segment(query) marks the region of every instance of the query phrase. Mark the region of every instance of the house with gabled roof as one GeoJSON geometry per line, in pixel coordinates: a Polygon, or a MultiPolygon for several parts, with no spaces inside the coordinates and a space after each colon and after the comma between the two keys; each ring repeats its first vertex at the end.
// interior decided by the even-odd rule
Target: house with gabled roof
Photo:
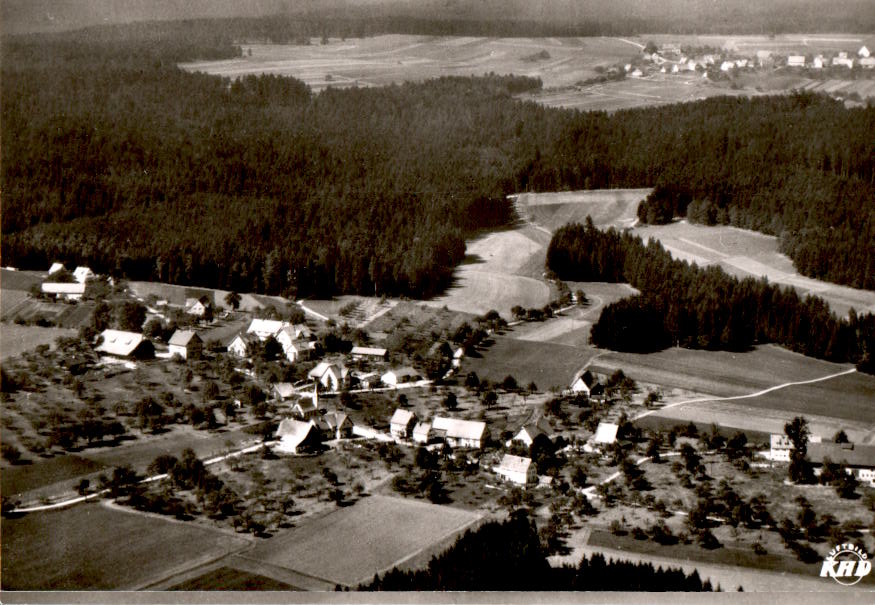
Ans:
{"type": "Polygon", "coordinates": [[[415,443],[426,444],[431,440],[431,428],[432,426],[430,422],[422,421],[415,424],[413,429],[412,438],[415,443]]]}
{"type": "Polygon", "coordinates": [[[111,356],[123,358],[145,359],[154,358],[154,347],[151,341],[145,338],[142,334],[112,329],[106,329],[100,335],[101,342],[95,349],[96,352],[103,353],[111,356]]]}
{"type": "Polygon", "coordinates": [[[407,439],[410,435],[416,423],[417,419],[415,415],[412,411],[397,408],[390,420],[390,434],[397,439],[407,439]]]}
{"type": "Polygon", "coordinates": [[[53,262],[48,271],[48,275],[51,275],[57,272],[65,270],[65,266],[62,263],[58,262],[53,262]]]}
{"type": "Polygon", "coordinates": [[[339,366],[333,363],[324,361],[319,363],[308,373],[308,377],[313,379],[330,391],[339,391],[346,383],[350,372],[347,368],[339,366]]]}
{"type": "Polygon", "coordinates": [[[253,345],[259,342],[259,340],[255,335],[246,333],[238,333],[227,346],[227,351],[237,357],[243,358],[247,357],[251,354],[253,345]]]}
{"type": "Polygon", "coordinates": [[[616,423],[606,422],[602,421],[598,425],[595,433],[593,437],[593,442],[597,444],[603,444],[608,445],[614,443],[616,440],[619,427],[616,423]]]}
{"type": "Polygon", "coordinates": [[[537,438],[542,437],[549,439],[553,431],[546,419],[542,417],[535,423],[530,423],[523,426],[511,439],[511,443],[516,442],[521,443],[527,447],[531,446],[537,438]]]}
{"type": "Polygon", "coordinates": [[[77,266],[73,273],[73,277],[75,278],[78,283],[84,284],[87,280],[96,277],[95,273],[89,268],[84,266],[77,266]]]}
{"type": "Polygon", "coordinates": [[[858,50],[858,56],[862,58],[866,58],[870,57],[870,52],[868,48],[864,45],[858,50]]]}
{"type": "Polygon", "coordinates": [[[279,444],[275,447],[278,451],[295,454],[319,450],[322,440],[319,432],[312,421],[304,421],[288,418],[281,421],[275,434],[279,440],[279,444]]]}
{"type": "Polygon", "coordinates": [[[493,469],[499,476],[506,480],[521,486],[534,485],[537,481],[537,474],[535,466],[530,458],[518,456],[510,454],[505,454],[502,458],[500,464],[493,469]]]}
{"type": "Polygon", "coordinates": [[[338,439],[349,438],[352,436],[353,424],[348,415],[342,412],[337,411],[330,412],[321,417],[317,422],[317,426],[331,439],[338,439]]]}
{"type": "Polygon", "coordinates": [[[291,413],[301,419],[309,419],[319,415],[319,401],[318,388],[314,385],[313,393],[307,394],[302,394],[296,403],[292,406],[291,413]]]}
{"type": "Polygon", "coordinates": [[[62,299],[74,301],[80,300],[84,295],[86,287],[86,283],[78,283],[45,282],[41,284],[41,292],[46,295],[58,299],[62,299]]]}
{"type": "Polygon", "coordinates": [[[452,447],[482,448],[487,436],[486,423],[482,421],[472,421],[455,418],[437,416],[432,421],[432,431],[436,437],[441,437],[452,447]]]}
{"type": "Polygon", "coordinates": [[[171,355],[178,355],[184,359],[200,357],[203,349],[203,342],[196,332],[189,330],[176,330],[173,334],[168,342],[168,350],[171,355]]]}
{"type": "Polygon", "coordinates": [[[381,380],[386,386],[396,387],[400,384],[420,381],[422,377],[418,371],[411,367],[403,367],[396,369],[390,370],[381,376],[381,380]]]}
{"type": "Polygon", "coordinates": [[[858,480],[869,487],[875,487],[875,445],[866,445],[850,443],[816,442],[808,444],[808,458],[815,468],[815,474],[819,475],[826,460],[840,465],[847,473],[855,475],[858,480]]]}
{"type": "Polygon", "coordinates": [[[369,359],[378,361],[381,360],[385,360],[387,356],[387,349],[383,348],[372,347],[354,346],[350,353],[353,359],[369,359]]]}
{"type": "Polygon", "coordinates": [[[262,341],[266,340],[270,337],[277,337],[280,331],[284,328],[290,326],[289,322],[275,320],[254,318],[247,329],[247,334],[254,334],[258,339],[262,341]]]}
{"type": "Polygon", "coordinates": [[[184,311],[186,314],[198,317],[203,317],[206,313],[208,304],[206,297],[202,297],[201,299],[195,298],[186,298],[184,306],[184,311]]]}
{"type": "Polygon", "coordinates": [[[293,397],[296,395],[296,391],[292,383],[284,382],[274,383],[272,390],[274,397],[279,401],[284,401],[293,397]]]}

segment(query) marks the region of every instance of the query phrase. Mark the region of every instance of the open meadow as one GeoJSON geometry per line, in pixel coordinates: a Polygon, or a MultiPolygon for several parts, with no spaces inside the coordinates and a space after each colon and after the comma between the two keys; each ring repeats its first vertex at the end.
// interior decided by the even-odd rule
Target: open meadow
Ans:
{"type": "Polygon", "coordinates": [[[105,503],[89,503],[62,510],[25,515],[18,518],[2,518],[2,582],[4,590],[91,590],[134,589],[184,568],[195,566],[243,547],[249,543],[246,539],[191,524],[109,508],[105,503]]]}
{"type": "Polygon", "coordinates": [[[60,337],[67,337],[77,335],[77,330],[65,328],[20,325],[9,323],[3,323],[0,327],[0,360],[6,360],[44,344],[51,345],[60,337]]]}
{"type": "Polygon", "coordinates": [[[372,579],[376,573],[382,573],[470,526],[478,520],[479,516],[463,510],[416,501],[384,496],[374,495],[363,499],[352,506],[340,508],[320,518],[315,519],[259,544],[245,555],[249,558],[288,568],[335,583],[350,586],[372,579]]]}
{"type": "Polygon", "coordinates": [[[655,238],[676,258],[702,266],[717,265],[730,274],[740,278],[751,277],[765,277],[771,282],[795,288],[803,296],[809,293],[825,299],[837,314],[846,315],[851,306],[860,313],[875,312],[875,292],[856,289],[802,276],[794,268],[791,260],[779,251],[777,237],[729,226],[707,226],[689,223],[686,220],[662,226],[639,226],[633,231],[645,240],[655,238]]]}

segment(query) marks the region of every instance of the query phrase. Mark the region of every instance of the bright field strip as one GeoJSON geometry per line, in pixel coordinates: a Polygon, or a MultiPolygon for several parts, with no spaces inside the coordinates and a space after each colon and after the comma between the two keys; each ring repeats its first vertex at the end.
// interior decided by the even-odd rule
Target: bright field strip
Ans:
{"type": "Polygon", "coordinates": [[[89,503],[58,511],[31,514],[18,518],[2,518],[2,577],[4,590],[93,590],[134,589],[183,569],[201,564],[243,547],[249,543],[246,539],[193,524],[112,509],[101,503],[89,503]]]}
{"type": "Polygon", "coordinates": [[[19,355],[36,347],[43,344],[54,345],[57,338],[77,335],[77,330],[61,328],[20,325],[8,323],[3,323],[0,327],[0,361],[19,355]]]}
{"type": "Polygon", "coordinates": [[[668,225],[637,227],[633,231],[644,239],[655,238],[676,258],[703,266],[716,264],[732,275],[739,277],[766,277],[770,282],[794,288],[803,296],[810,293],[826,300],[837,314],[845,316],[852,307],[858,312],[875,312],[875,291],[856,289],[802,276],[794,268],[791,260],[779,251],[777,237],[729,226],[705,226],[682,221],[668,225]]]}
{"type": "Polygon", "coordinates": [[[382,573],[470,526],[480,519],[478,515],[464,510],[417,501],[385,496],[372,495],[349,507],[340,508],[320,518],[313,520],[259,544],[246,554],[246,558],[261,561],[351,587],[370,580],[377,573],[382,573]]]}

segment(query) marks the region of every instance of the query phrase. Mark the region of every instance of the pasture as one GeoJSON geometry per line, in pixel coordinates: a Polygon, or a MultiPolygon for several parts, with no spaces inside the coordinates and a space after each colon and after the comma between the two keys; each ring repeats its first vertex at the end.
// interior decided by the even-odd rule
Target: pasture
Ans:
{"type": "Polygon", "coordinates": [[[837,314],[846,315],[851,307],[860,312],[875,312],[875,292],[856,289],[802,276],[795,269],[790,259],[779,252],[777,238],[769,235],[728,226],[707,226],[682,221],[662,226],[639,226],[633,231],[646,241],[652,238],[656,238],[673,257],[703,266],[718,265],[728,273],[740,278],[751,277],[765,277],[771,282],[794,288],[802,295],[813,294],[826,300],[837,314]]]}
{"type": "Polygon", "coordinates": [[[545,87],[568,86],[597,75],[596,66],[606,67],[630,60],[638,54],[640,48],[636,44],[610,38],[516,38],[438,37],[407,35],[385,35],[367,38],[341,40],[329,39],[327,44],[293,45],[245,45],[243,58],[181,64],[182,69],[233,78],[254,74],[269,74],[291,76],[303,81],[316,91],[331,87],[370,87],[410,81],[419,81],[444,76],[478,76],[489,73],[522,75],[541,78],[545,87]]]}
{"type": "Polygon", "coordinates": [[[624,228],[633,226],[637,221],[637,208],[651,191],[648,187],[641,189],[609,189],[543,193],[529,193],[519,194],[515,199],[517,212],[526,220],[552,233],[562,226],[573,222],[584,223],[587,216],[591,216],[594,224],[599,227],[611,227],[624,228]]]}
{"type": "Polygon", "coordinates": [[[486,378],[493,382],[500,382],[508,375],[512,375],[520,385],[527,385],[532,381],[543,391],[555,386],[565,388],[570,384],[574,374],[593,358],[595,350],[546,342],[535,342],[515,339],[508,335],[494,337],[494,344],[480,351],[480,357],[469,356],[463,361],[461,373],[476,372],[481,379],[486,378]]]}
{"type": "Polygon", "coordinates": [[[73,478],[92,474],[105,468],[104,464],[76,455],[69,454],[48,459],[40,459],[30,464],[22,464],[10,466],[5,466],[0,474],[0,486],[4,495],[11,496],[52,485],[61,482],[69,482],[68,488],[73,488],[73,478]]]}
{"type": "Polygon", "coordinates": [[[78,332],[73,329],[20,325],[8,323],[3,323],[0,327],[0,360],[5,360],[31,350],[42,344],[53,345],[57,338],[75,336],[78,332]]]}
{"type": "Polygon", "coordinates": [[[7,269],[0,269],[0,287],[3,291],[10,290],[29,292],[32,287],[43,282],[47,275],[45,272],[27,271],[14,271],[7,269]]]}
{"type": "Polygon", "coordinates": [[[136,589],[184,569],[201,564],[243,547],[249,542],[245,539],[196,525],[110,508],[104,503],[88,503],[61,510],[2,519],[2,578],[4,590],[89,590],[136,589]]]}
{"type": "Polygon", "coordinates": [[[298,590],[296,587],[269,577],[230,567],[221,567],[184,581],[173,586],[168,590],[187,591],[213,591],[217,590],[228,591],[293,591],[298,590]]]}
{"type": "Polygon", "coordinates": [[[461,531],[478,520],[480,516],[463,510],[393,497],[374,495],[359,501],[353,506],[340,508],[259,544],[247,553],[246,557],[347,586],[355,586],[415,556],[461,531]]]}

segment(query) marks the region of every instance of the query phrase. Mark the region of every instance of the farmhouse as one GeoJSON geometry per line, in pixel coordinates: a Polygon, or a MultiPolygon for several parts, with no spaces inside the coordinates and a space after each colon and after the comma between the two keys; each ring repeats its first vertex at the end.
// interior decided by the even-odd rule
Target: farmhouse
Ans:
{"type": "Polygon", "coordinates": [[[875,57],[866,57],[859,60],[860,66],[865,69],[871,69],[875,68],[875,57]]]}
{"type": "Polygon", "coordinates": [[[819,56],[815,56],[812,63],[812,67],[815,69],[822,69],[824,66],[824,59],[822,55],[817,55],[819,56]]]}
{"type": "Polygon", "coordinates": [[[457,368],[461,365],[461,361],[464,357],[465,353],[464,347],[457,347],[453,353],[452,367],[457,368]]]}
{"type": "Polygon", "coordinates": [[[412,382],[415,382],[421,379],[420,374],[414,369],[410,367],[404,367],[398,369],[390,370],[381,376],[381,381],[388,386],[396,387],[400,384],[412,382]]]}
{"type": "Polygon", "coordinates": [[[184,313],[198,317],[203,317],[207,311],[208,302],[205,297],[200,299],[194,298],[187,298],[185,302],[184,309],[184,313]]]}
{"type": "Polygon", "coordinates": [[[825,460],[840,464],[846,472],[854,474],[860,482],[870,487],[875,487],[875,445],[862,445],[850,443],[841,443],[824,442],[808,444],[808,458],[815,467],[815,474],[820,474],[825,460]]]}
{"type": "Polygon", "coordinates": [[[768,453],[766,456],[769,460],[778,461],[789,462],[790,458],[790,451],[794,448],[790,440],[786,435],[780,434],[770,434],[770,448],[768,453]]]}
{"type": "Polygon", "coordinates": [[[283,382],[279,383],[275,383],[272,390],[274,397],[279,401],[284,401],[294,396],[296,392],[293,385],[287,382],[283,382]]]}
{"type": "Polygon", "coordinates": [[[583,376],[578,376],[572,383],[570,389],[572,393],[576,393],[578,394],[582,393],[588,396],[590,395],[590,387],[587,383],[583,376]]]}
{"type": "Polygon", "coordinates": [[[188,330],[176,330],[168,342],[168,348],[171,355],[178,355],[184,359],[199,357],[203,349],[203,341],[194,331],[188,330]]]}
{"type": "Polygon", "coordinates": [[[870,56],[870,52],[868,48],[864,45],[858,51],[858,56],[862,58],[869,58],[870,56]]]}
{"type": "Polygon", "coordinates": [[[318,389],[315,385],[312,394],[302,394],[300,398],[293,406],[291,410],[292,414],[301,419],[309,419],[319,415],[319,404],[318,389]]]}
{"type": "Polygon", "coordinates": [[[481,421],[469,421],[460,419],[438,416],[433,419],[432,428],[436,436],[443,437],[448,444],[453,447],[460,447],[481,448],[486,437],[486,423],[481,421]]]}
{"type": "Polygon", "coordinates": [[[317,343],[305,340],[298,340],[288,341],[277,339],[283,349],[284,355],[290,363],[294,363],[300,360],[311,358],[315,350],[316,344],[317,343]]]}
{"type": "Polygon", "coordinates": [[[305,422],[288,418],[281,421],[275,435],[281,440],[276,449],[280,451],[295,454],[319,449],[321,441],[319,433],[312,421],[305,422]]]}
{"type": "Polygon", "coordinates": [[[59,262],[54,262],[50,267],[48,271],[48,275],[51,275],[59,271],[61,271],[65,270],[65,268],[63,264],[59,262]]]}
{"type": "Polygon", "coordinates": [[[85,290],[85,283],[60,283],[46,282],[41,285],[41,290],[44,294],[56,298],[60,298],[68,300],[79,300],[83,297],[85,290]]]}
{"type": "Polygon", "coordinates": [[[351,353],[352,357],[357,360],[364,359],[385,360],[387,356],[387,349],[383,348],[365,347],[356,346],[352,348],[351,353]]]}
{"type": "Polygon", "coordinates": [[[102,340],[101,344],[95,348],[95,352],[105,353],[112,356],[125,358],[146,359],[154,357],[154,347],[152,343],[141,334],[117,330],[109,329],[103,331],[100,336],[102,340]]]}
{"type": "Polygon", "coordinates": [[[537,482],[537,476],[536,469],[530,458],[522,457],[510,454],[505,454],[501,460],[499,466],[494,468],[495,472],[501,477],[508,481],[522,486],[526,486],[537,482]]]}
{"type": "Polygon", "coordinates": [[[787,61],[787,65],[790,67],[805,67],[805,55],[789,55],[787,61]]]}
{"type": "Polygon", "coordinates": [[[335,411],[327,414],[320,419],[317,423],[320,429],[331,439],[340,439],[352,437],[353,425],[347,414],[335,411]]]}
{"type": "Polygon", "coordinates": [[[95,277],[95,275],[89,267],[79,266],[74,270],[73,275],[77,282],[84,284],[87,280],[95,277]]]}
{"type": "Polygon", "coordinates": [[[546,419],[542,418],[536,423],[531,423],[523,426],[518,433],[513,436],[511,443],[516,442],[524,444],[527,447],[531,447],[536,438],[544,437],[549,439],[552,429],[546,419]]]}
{"type": "Polygon", "coordinates": [[[849,69],[853,68],[854,63],[854,59],[850,58],[844,57],[839,56],[832,59],[832,66],[845,66],[849,68],[849,69]]]}
{"type": "Polygon", "coordinates": [[[397,439],[407,439],[410,435],[413,428],[417,420],[415,415],[412,411],[397,408],[390,420],[390,434],[397,439]]]}
{"type": "Polygon", "coordinates": [[[614,423],[600,422],[593,437],[593,442],[597,444],[613,444],[616,440],[618,429],[618,425],[614,423]]]}
{"type": "Polygon", "coordinates": [[[636,68],[630,73],[630,77],[637,78],[641,78],[643,75],[643,71],[642,73],[641,69],[636,68]]]}
{"type": "Polygon", "coordinates": [[[728,72],[736,67],[735,63],[732,61],[723,61],[720,66],[720,70],[724,72],[728,72]]]}
{"type": "Polygon", "coordinates": [[[247,330],[247,334],[254,334],[259,340],[263,341],[272,336],[277,337],[280,331],[284,328],[290,326],[289,322],[277,321],[279,320],[257,319],[252,320],[247,330]]]}
{"type": "Polygon", "coordinates": [[[369,389],[379,384],[380,378],[379,374],[375,372],[357,372],[353,371],[351,380],[352,384],[356,385],[360,388],[365,389],[369,389]]]}
{"type": "Polygon", "coordinates": [[[428,422],[423,421],[417,423],[414,428],[412,436],[415,443],[427,444],[431,437],[431,431],[432,425],[428,422]]]}
{"type": "Polygon", "coordinates": [[[258,342],[258,338],[251,334],[245,333],[241,333],[236,335],[232,341],[227,346],[228,352],[238,357],[243,358],[249,356],[252,349],[252,345],[258,342]]]}
{"type": "Polygon", "coordinates": [[[317,381],[324,387],[331,391],[339,391],[342,386],[346,383],[349,372],[347,368],[338,366],[328,362],[319,362],[308,374],[309,377],[317,381]]]}

